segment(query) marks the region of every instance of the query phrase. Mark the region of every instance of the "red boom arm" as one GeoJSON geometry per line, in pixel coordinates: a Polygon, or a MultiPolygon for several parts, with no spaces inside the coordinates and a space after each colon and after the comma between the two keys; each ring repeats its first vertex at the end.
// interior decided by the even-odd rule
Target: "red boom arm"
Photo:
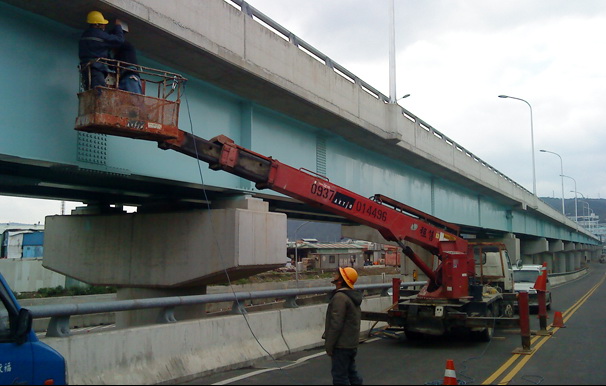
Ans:
{"type": "Polygon", "coordinates": [[[440,297],[457,298],[467,295],[467,275],[473,275],[473,268],[467,258],[467,241],[444,230],[444,228],[458,232],[458,227],[444,222],[385,197],[377,195],[372,199],[366,198],[332,183],[327,178],[308,171],[293,168],[274,159],[253,152],[236,144],[229,138],[220,136],[208,141],[173,127],[166,129],[150,129],[146,126],[142,127],[119,126],[103,126],[91,124],[76,128],[83,131],[108,134],[138,139],[157,141],[161,148],[174,150],[208,163],[213,170],[223,170],[254,182],[259,189],[270,189],[361,224],[377,229],[386,240],[396,242],[403,248],[404,252],[429,278],[429,285],[420,293],[430,297],[440,297]],[[419,245],[438,257],[442,262],[435,272],[402,242],[406,241],[419,245]],[[441,228],[435,226],[436,222],[441,228]]]}

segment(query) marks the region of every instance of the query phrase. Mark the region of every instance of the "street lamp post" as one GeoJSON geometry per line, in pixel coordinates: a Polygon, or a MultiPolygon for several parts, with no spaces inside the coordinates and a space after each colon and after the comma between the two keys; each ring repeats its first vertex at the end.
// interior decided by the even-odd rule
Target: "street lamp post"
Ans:
{"type": "Polygon", "coordinates": [[[534,139],[533,120],[533,116],[532,107],[529,102],[523,99],[515,97],[504,95],[499,95],[498,98],[506,98],[513,99],[521,101],[525,103],[529,106],[530,110],[531,132],[532,159],[533,177],[533,193],[536,197],[537,192],[536,191],[536,177],[535,160],[534,139]]]}
{"type": "Polygon", "coordinates": [[[298,239],[297,234],[300,228],[309,223],[310,223],[310,221],[306,221],[297,227],[294,234],[295,242],[295,265],[296,283],[297,289],[299,288],[298,261],[298,239]]]}
{"type": "Polygon", "coordinates": [[[395,104],[397,102],[396,97],[396,68],[395,37],[395,0],[391,0],[389,3],[389,70],[390,92],[390,102],[395,104]]]}
{"type": "Polygon", "coordinates": [[[561,168],[561,179],[562,199],[562,212],[565,217],[565,201],[564,188],[563,169],[563,162],[562,157],[558,154],[557,153],[546,150],[541,149],[540,152],[548,153],[553,154],[559,157],[560,158],[561,168]]]}
{"type": "MultiPolygon", "coordinates": [[[[582,200],[580,201],[587,205],[588,210],[587,211],[587,216],[589,216],[590,208],[589,203],[586,201],[582,201],[582,200]]],[[[575,192],[582,196],[583,199],[586,200],[587,200],[585,196],[580,192],[575,192]]],[[[583,205],[583,214],[581,215],[585,216],[584,207],[583,205]]]]}
{"type": "Polygon", "coordinates": [[[575,196],[575,222],[578,222],[578,212],[577,207],[578,209],[577,199],[577,195],[576,180],[573,178],[562,174],[561,176],[567,178],[571,179],[574,181],[575,189],[574,188],[575,196]]]}
{"type": "MultiPolygon", "coordinates": [[[[582,212],[583,222],[587,225],[589,215],[590,211],[591,210],[587,201],[583,200],[578,200],[582,203],[583,207],[582,212]],[[585,206],[587,206],[587,212],[586,212],[585,211],[585,206]],[[587,216],[586,214],[584,213],[587,213],[587,216]]],[[[586,227],[588,226],[584,226],[586,227]]]]}

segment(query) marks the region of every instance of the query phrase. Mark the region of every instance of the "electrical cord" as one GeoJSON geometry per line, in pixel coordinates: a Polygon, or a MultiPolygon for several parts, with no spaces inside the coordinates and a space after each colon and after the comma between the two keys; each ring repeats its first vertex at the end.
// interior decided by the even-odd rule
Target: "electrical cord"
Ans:
{"type": "MultiPolygon", "coordinates": [[[[492,341],[492,338],[491,338],[480,355],[474,357],[470,357],[461,362],[461,366],[464,368],[458,373],[462,376],[470,380],[470,384],[471,383],[475,382],[475,378],[472,377],[465,374],[468,370],[468,367],[466,363],[473,360],[480,359],[484,356],[486,352],[491,345],[492,341]]],[[[493,320],[493,323],[492,328],[494,332],[494,330],[496,326],[496,316],[493,320]]]]}
{"type": "MultiPolygon", "coordinates": [[[[278,364],[276,358],[265,348],[256,335],[253,330],[244,307],[242,305],[237,298],[222,252],[215,233],[214,232],[214,227],[210,226],[211,236],[215,242],[224,272],[226,276],[229,288],[234,295],[236,304],[242,315],[251,334],[259,346],[271,359],[276,365],[278,364]]],[[[207,208],[210,212],[211,208],[206,189],[197,146],[196,141],[193,141],[195,154],[196,154],[197,165],[203,192],[205,201],[207,202],[207,208]]],[[[190,133],[194,136],[193,123],[187,93],[184,85],[184,93],[190,126],[190,133]]],[[[283,369],[279,367],[280,370],[285,372],[290,378],[290,375],[283,369]]],[[[293,382],[296,384],[302,384],[298,382],[293,382]]],[[[212,218],[210,220],[212,224],[212,218]]],[[[288,346],[285,340],[285,344],[288,346]]]]}
{"type": "MultiPolygon", "coordinates": [[[[486,345],[484,349],[480,355],[474,357],[470,357],[461,362],[460,366],[463,368],[462,370],[457,372],[458,375],[466,378],[470,381],[465,381],[457,378],[457,384],[462,385],[472,384],[475,382],[475,378],[465,374],[468,370],[467,362],[472,360],[481,359],[486,353],[492,342],[492,338],[486,345]]],[[[439,385],[443,384],[443,380],[436,380],[425,383],[425,385],[439,385]]],[[[492,329],[494,330],[496,326],[496,318],[493,319],[492,329]]]]}
{"type": "Polygon", "coordinates": [[[541,376],[537,375],[526,375],[521,378],[524,380],[537,385],[541,384],[544,380],[545,379],[541,376]],[[529,378],[539,378],[539,380],[537,381],[535,381],[529,378]]]}

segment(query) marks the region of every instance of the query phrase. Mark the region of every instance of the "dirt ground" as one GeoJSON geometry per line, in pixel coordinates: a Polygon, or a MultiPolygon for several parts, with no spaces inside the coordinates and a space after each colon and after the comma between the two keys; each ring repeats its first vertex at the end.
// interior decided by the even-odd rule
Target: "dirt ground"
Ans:
{"type": "MultiPolygon", "coordinates": [[[[296,280],[296,274],[294,269],[288,269],[282,268],[280,269],[274,270],[258,274],[245,279],[239,280],[237,284],[270,282],[296,280]]],[[[399,274],[399,267],[392,267],[382,266],[380,267],[368,267],[356,268],[359,276],[380,275],[384,273],[387,274],[399,274]]],[[[330,278],[332,277],[335,271],[333,270],[311,270],[306,272],[300,272],[298,276],[299,280],[308,280],[330,278]]]]}

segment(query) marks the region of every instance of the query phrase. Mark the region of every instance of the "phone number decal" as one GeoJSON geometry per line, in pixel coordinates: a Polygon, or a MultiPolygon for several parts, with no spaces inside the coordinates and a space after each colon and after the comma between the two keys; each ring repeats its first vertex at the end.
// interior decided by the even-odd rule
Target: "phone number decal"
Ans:
{"type": "Polygon", "coordinates": [[[387,221],[387,211],[381,208],[371,204],[358,201],[355,198],[343,193],[337,191],[329,185],[316,181],[314,181],[310,189],[312,195],[325,199],[330,200],[333,204],[348,210],[366,214],[366,215],[382,221],[387,221]]]}
{"type": "Polygon", "coordinates": [[[366,205],[366,203],[360,202],[356,202],[356,212],[364,213],[369,216],[373,217],[384,222],[387,221],[387,211],[370,204],[366,205]]]}

